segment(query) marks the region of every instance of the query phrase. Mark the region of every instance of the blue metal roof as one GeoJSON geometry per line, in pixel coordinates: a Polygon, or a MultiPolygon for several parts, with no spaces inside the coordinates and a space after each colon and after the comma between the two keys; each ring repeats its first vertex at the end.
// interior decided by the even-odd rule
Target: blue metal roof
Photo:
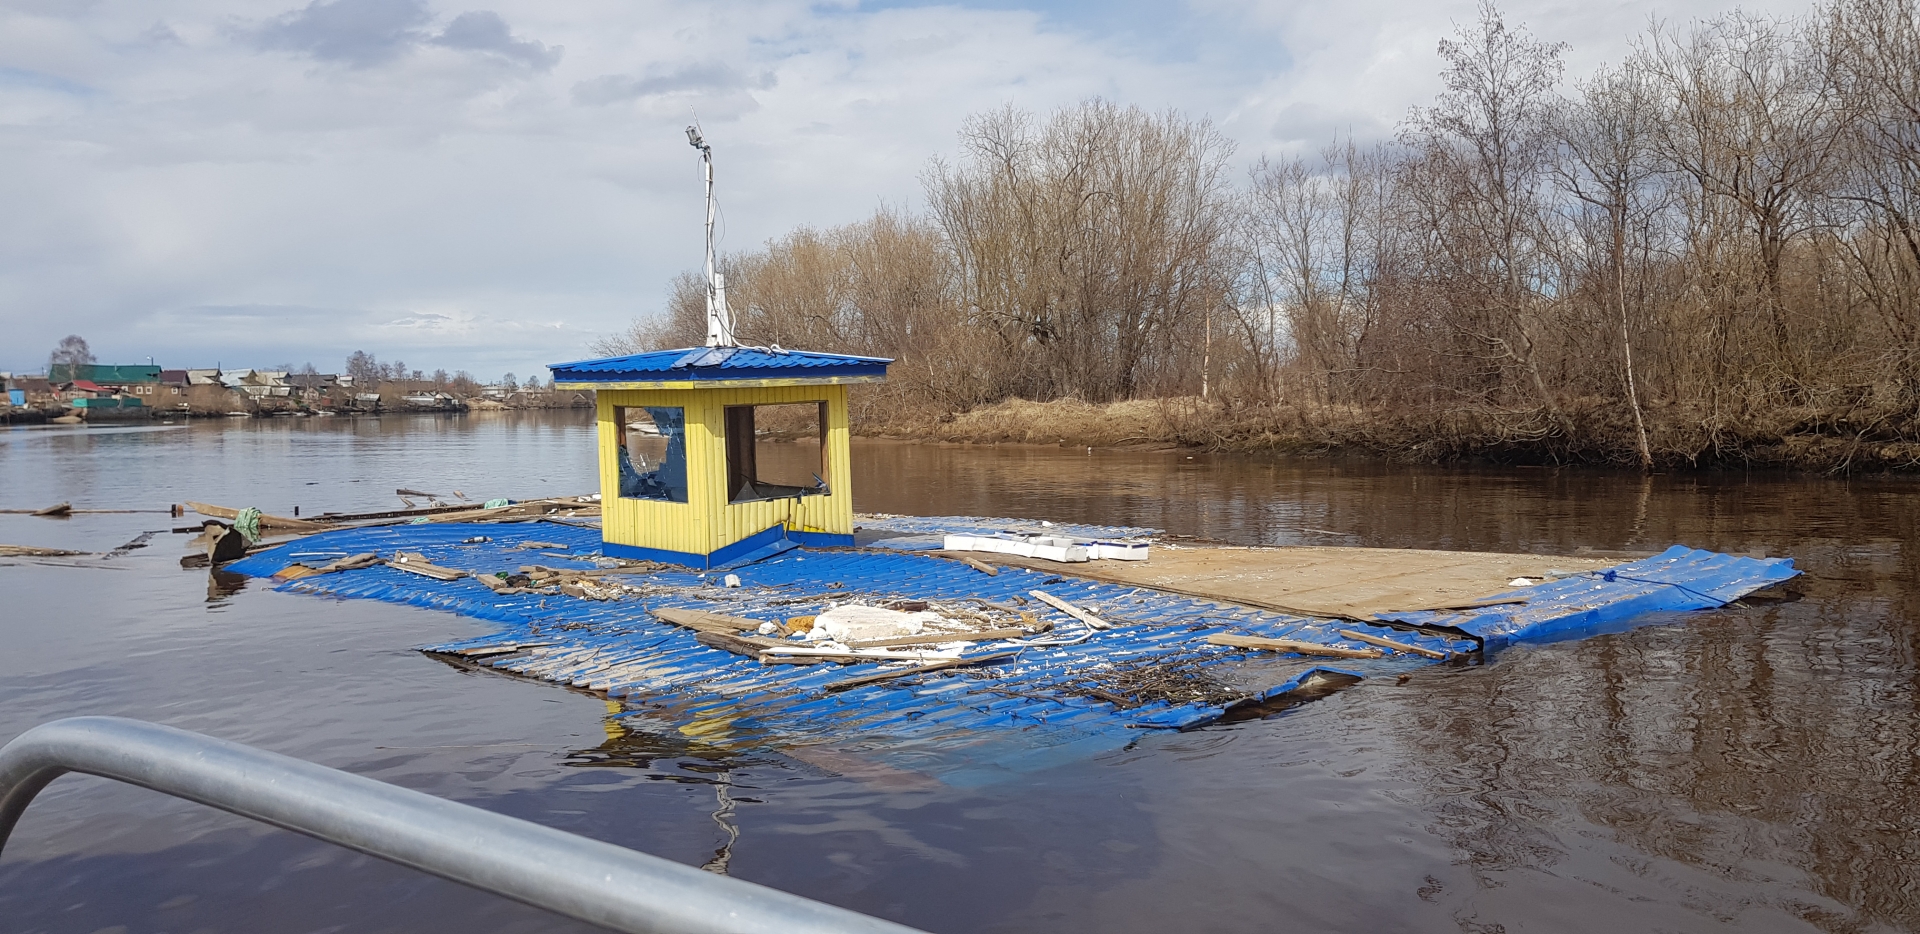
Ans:
{"type": "Polygon", "coordinates": [[[775,379],[843,379],[853,377],[884,377],[891,359],[752,347],[704,347],[657,351],[617,357],[549,365],[555,380],[562,382],[693,381],[718,381],[775,379]]]}
{"type": "MultiPolygon", "coordinates": [[[[1450,628],[1411,632],[1378,624],[1308,618],[1073,577],[1069,566],[1056,573],[1008,568],[991,577],[947,558],[885,550],[790,551],[736,570],[742,587],[719,587],[716,576],[669,569],[641,578],[660,592],[602,602],[534,594],[501,595],[468,578],[444,583],[384,566],[298,579],[280,589],[442,609],[495,623],[499,631],[426,649],[447,653],[498,647],[507,653],[476,662],[499,670],[600,691],[624,703],[623,720],[742,747],[856,740],[877,761],[936,774],[957,784],[987,781],[1126,745],[1143,728],[1184,729],[1218,719],[1232,706],[1264,702],[1324,673],[1368,677],[1401,673],[1429,662],[1406,654],[1324,663],[1208,644],[1208,635],[1234,633],[1363,648],[1339,630],[1361,629],[1434,651],[1471,652],[1478,636],[1489,644],[1565,637],[1654,613],[1713,607],[1796,574],[1790,560],[1742,558],[1676,547],[1660,555],[1528,588],[1524,605],[1495,605],[1461,611],[1383,614],[1386,619],[1450,628]],[[819,612],[853,592],[872,598],[1023,600],[1035,586],[1103,614],[1116,628],[1096,633],[1053,615],[1063,634],[1087,636],[1074,644],[1029,645],[1014,659],[981,668],[882,682],[831,694],[825,686],[879,665],[767,665],[700,644],[694,633],[661,623],[647,611],[663,607],[696,608],[770,621],[819,612]],[[1143,666],[1187,682],[1226,686],[1232,693],[1116,704],[1113,680],[1143,666]]],[[[516,567],[533,557],[524,545],[542,540],[540,563],[594,558],[602,546],[596,529],[530,522],[522,525],[416,525],[360,528],[323,533],[227,565],[234,572],[266,577],[302,555],[330,558],[368,551],[420,550],[439,565],[483,573],[516,567]]],[[[863,522],[908,540],[939,520],[902,518],[863,522]]],[[[962,518],[968,528],[997,521],[962,518]]]]}

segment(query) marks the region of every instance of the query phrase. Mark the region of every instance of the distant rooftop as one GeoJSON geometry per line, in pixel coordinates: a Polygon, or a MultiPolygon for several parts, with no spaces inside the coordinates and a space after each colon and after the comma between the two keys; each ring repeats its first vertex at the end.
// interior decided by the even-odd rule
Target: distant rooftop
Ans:
{"type": "Polygon", "coordinates": [[[550,365],[556,388],[591,388],[631,383],[700,383],[718,386],[769,381],[828,384],[883,381],[890,359],[786,350],[777,348],[705,347],[648,352],[640,354],[550,365]]]}

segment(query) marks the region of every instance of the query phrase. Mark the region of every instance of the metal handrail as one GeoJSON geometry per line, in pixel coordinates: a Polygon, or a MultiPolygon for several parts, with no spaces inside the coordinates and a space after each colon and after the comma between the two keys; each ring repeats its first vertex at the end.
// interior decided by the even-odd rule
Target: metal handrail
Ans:
{"type": "Polygon", "coordinates": [[[32,799],[55,778],[70,771],[111,778],[248,817],[584,921],[623,932],[707,934],[738,932],[913,934],[914,929],[780,891],[320,765],[175,728],[117,717],[76,717],[36,726],[0,748],[0,849],[32,799]]]}

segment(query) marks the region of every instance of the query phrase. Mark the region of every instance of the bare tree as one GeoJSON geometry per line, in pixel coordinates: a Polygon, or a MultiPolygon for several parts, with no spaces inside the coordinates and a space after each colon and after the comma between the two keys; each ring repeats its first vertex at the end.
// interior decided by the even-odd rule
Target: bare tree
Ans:
{"type": "Polygon", "coordinates": [[[1598,284],[1618,318],[1623,380],[1636,431],[1637,453],[1642,469],[1652,469],[1654,462],[1633,359],[1635,293],[1629,288],[1629,267],[1647,263],[1651,247],[1646,234],[1663,202],[1657,186],[1664,167],[1653,149],[1661,113],[1659,93],[1643,72],[1633,69],[1603,70],[1579,84],[1580,96],[1568,102],[1559,128],[1567,157],[1560,167],[1561,184],[1578,202],[1598,211],[1604,219],[1605,272],[1598,284]]]}
{"type": "Polygon", "coordinates": [[[70,369],[78,366],[95,364],[96,360],[85,339],[78,335],[70,334],[61,340],[49,355],[49,372],[55,366],[64,366],[70,369]]]}
{"type": "Polygon", "coordinates": [[[1428,245],[1423,273],[1436,289],[1441,326],[1455,339],[1448,353],[1480,363],[1476,383],[1447,380],[1468,397],[1498,405],[1509,390],[1505,371],[1518,367],[1530,381],[1534,402],[1553,412],[1557,403],[1539,363],[1536,346],[1542,338],[1542,287],[1549,274],[1543,248],[1547,214],[1543,195],[1555,148],[1553,113],[1564,45],[1537,40],[1523,29],[1510,28],[1494,5],[1482,3],[1478,21],[1439,45],[1444,89],[1432,107],[1416,109],[1403,128],[1402,141],[1414,154],[1405,166],[1407,196],[1428,245]]]}
{"type": "Polygon", "coordinates": [[[1838,146],[1843,119],[1839,105],[1798,38],[1777,21],[1742,12],[1712,21],[1683,39],[1657,30],[1638,63],[1659,80],[1673,110],[1657,124],[1662,155],[1690,179],[1703,199],[1721,201],[1746,223],[1740,237],[1751,245],[1760,281],[1758,303],[1769,320],[1774,352],[1803,395],[1807,376],[1793,338],[1792,312],[1785,299],[1783,271],[1789,243],[1816,224],[1811,204],[1838,146]]]}

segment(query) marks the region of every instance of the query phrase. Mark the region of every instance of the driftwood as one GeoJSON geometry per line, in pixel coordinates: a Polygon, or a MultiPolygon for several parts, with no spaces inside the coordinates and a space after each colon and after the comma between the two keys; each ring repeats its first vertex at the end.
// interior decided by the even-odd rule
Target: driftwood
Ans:
{"type": "Polygon", "coordinates": [[[70,502],[63,502],[35,511],[31,515],[45,517],[64,517],[72,514],[72,508],[70,502]]]}
{"type": "Polygon", "coordinates": [[[842,680],[825,686],[824,690],[829,693],[842,691],[861,686],[927,672],[976,665],[1017,656],[1018,651],[1006,651],[919,665],[899,670],[884,672],[842,680]]]}
{"type": "Polygon", "coordinates": [[[1304,655],[1358,659],[1375,659],[1383,657],[1384,653],[1378,649],[1357,650],[1294,640],[1224,634],[1216,634],[1208,637],[1206,641],[1210,644],[1258,650],[1266,650],[1304,655]]]}
{"type": "Polygon", "coordinates": [[[89,554],[88,552],[30,546],[8,545],[0,545],[0,557],[56,557],[75,556],[89,554]]]}
{"type": "Polygon", "coordinates": [[[1419,655],[1434,659],[1443,660],[1448,657],[1448,653],[1400,642],[1390,639],[1350,630],[1342,629],[1336,631],[1343,637],[1400,652],[1419,655]]]}
{"type": "Polygon", "coordinates": [[[1090,612],[1077,607],[1066,601],[1040,590],[1030,590],[1030,595],[1097,630],[1109,630],[1112,626],[1090,612]]]}

